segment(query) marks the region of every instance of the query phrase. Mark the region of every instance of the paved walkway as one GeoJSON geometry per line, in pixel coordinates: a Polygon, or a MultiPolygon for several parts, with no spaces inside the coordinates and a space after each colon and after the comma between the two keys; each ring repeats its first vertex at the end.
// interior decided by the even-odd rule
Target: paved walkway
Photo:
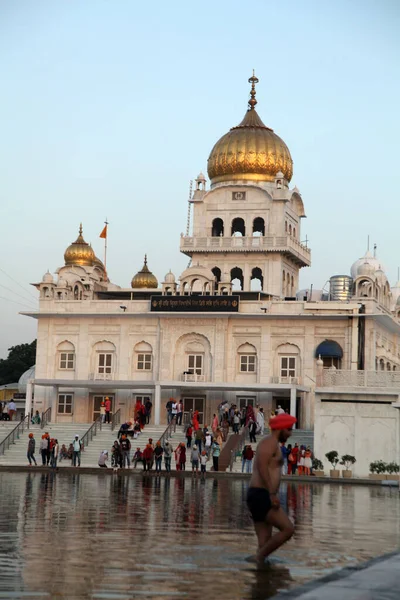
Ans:
{"type": "Polygon", "coordinates": [[[358,567],[345,569],[334,573],[321,580],[309,583],[295,590],[277,595],[275,598],[303,600],[398,600],[400,596],[400,553],[394,553],[371,561],[358,567]]]}

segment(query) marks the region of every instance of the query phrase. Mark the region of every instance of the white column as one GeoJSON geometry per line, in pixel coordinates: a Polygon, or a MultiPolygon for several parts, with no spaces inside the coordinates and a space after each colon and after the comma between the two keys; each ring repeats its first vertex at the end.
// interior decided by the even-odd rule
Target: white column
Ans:
{"type": "Polygon", "coordinates": [[[33,384],[33,380],[28,380],[26,388],[26,392],[25,411],[25,417],[27,414],[31,415],[32,404],[33,384]]]}
{"type": "Polygon", "coordinates": [[[154,400],[155,410],[154,414],[155,420],[155,425],[159,425],[160,423],[160,418],[161,398],[161,388],[160,384],[156,384],[155,387],[155,396],[154,400]]]}
{"type": "MultiPolygon", "coordinates": [[[[296,405],[297,403],[296,398],[297,392],[296,387],[292,387],[290,390],[290,415],[296,417],[296,405]]],[[[294,424],[293,429],[297,428],[294,424]]]]}

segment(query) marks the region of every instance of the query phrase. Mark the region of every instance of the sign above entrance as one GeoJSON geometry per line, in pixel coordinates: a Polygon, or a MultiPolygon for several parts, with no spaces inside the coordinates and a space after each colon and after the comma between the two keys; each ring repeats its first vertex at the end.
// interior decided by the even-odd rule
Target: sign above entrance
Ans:
{"type": "Polygon", "coordinates": [[[239,306],[239,296],[232,296],[151,296],[151,311],[166,312],[238,312],[239,306]]]}

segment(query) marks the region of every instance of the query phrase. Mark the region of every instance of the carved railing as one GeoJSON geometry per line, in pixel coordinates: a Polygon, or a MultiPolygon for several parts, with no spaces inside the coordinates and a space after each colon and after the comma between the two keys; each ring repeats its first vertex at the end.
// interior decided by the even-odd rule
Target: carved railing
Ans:
{"type": "Polygon", "coordinates": [[[97,434],[98,430],[102,431],[102,415],[100,415],[89,428],[86,432],[81,439],[82,447],[83,451],[89,443],[93,438],[97,434]]]}
{"type": "Polygon", "coordinates": [[[317,383],[318,387],[354,387],[377,388],[396,388],[400,389],[400,371],[368,371],[352,370],[324,369],[317,378],[317,383]]]}
{"type": "Polygon", "coordinates": [[[41,417],[41,423],[40,425],[42,430],[51,420],[51,407],[49,407],[46,411],[42,412],[41,417]]]}

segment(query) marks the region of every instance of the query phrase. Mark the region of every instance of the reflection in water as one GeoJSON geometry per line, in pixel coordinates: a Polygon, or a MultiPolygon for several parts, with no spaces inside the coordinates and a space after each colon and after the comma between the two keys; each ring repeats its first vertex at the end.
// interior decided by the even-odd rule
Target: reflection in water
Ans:
{"type": "Polygon", "coordinates": [[[159,478],[47,473],[33,473],[26,474],[0,473],[1,504],[0,517],[0,598],[50,598],[125,599],[137,597],[167,599],[182,597],[192,599],[217,596],[221,600],[266,599],[283,590],[342,567],[350,565],[397,548],[400,540],[398,490],[373,487],[303,483],[282,484],[281,501],[296,526],[295,536],[276,556],[271,566],[259,572],[244,559],[255,551],[256,540],[245,503],[248,482],[241,480],[159,478]]]}

